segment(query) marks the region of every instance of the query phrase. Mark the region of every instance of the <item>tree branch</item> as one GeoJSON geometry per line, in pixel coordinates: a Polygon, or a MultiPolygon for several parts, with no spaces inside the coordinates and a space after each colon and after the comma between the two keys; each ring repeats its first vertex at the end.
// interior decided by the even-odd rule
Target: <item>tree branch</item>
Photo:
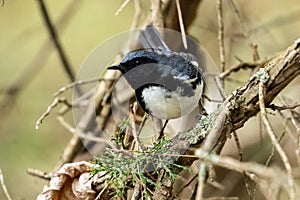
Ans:
{"type": "MultiPolygon", "coordinates": [[[[202,119],[194,128],[184,133],[180,133],[171,140],[170,144],[166,145],[169,151],[171,145],[178,154],[178,149],[182,149],[187,148],[188,145],[195,147],[202,145],[201,151],[207,153],[207,156],[213,149],[218,153],[220,153],[226,140],[228,135],[233,131],[242,127],[248,120],[259,112],[259,95],[258,90],[259,82],[259,78],[256,73],[244,86],[236,90],[229,96],[218,110],[209,115],[209,125],[204,127],[200,125],[206,119],[202,119]],[[192,138],[198,141],[191,142],[187,139],[192,138]],[[204,144],[203,142],[203,138],[206,138],[204,144]],[[221,144],[217,149],[217,144],[221,144]]],[[[300,74],[300,40],[298,40],[293,44],[287,50],[271,59],[260,65],[270,76],[266,86],[265,104],[269,105],[278,94],[295,78],[300,74]]],[[[195,159],[188,157],[183,157],[177,161],[178,163],[189,167],[195,159]]],[[[185,154],[191,154],[194,152],[186,151],[185,154]]],[[[166,151],[167,149],[161,150],[166,151]]]]}
{"type": "MultiPolygon", "coordinates": [[[[45,24],[48,29],[50,37],[51,37],[55,47],[56,47],[57,50],[63,67],[71,82],[74,82],[75,80],[75,76],[72,68],[69,62],[61,44],[55,27],[52,22],[49,15],[45,4],[43,0],[38,0],[39,6],[40,6],[40,10],[42,14],[45,24]]],[[[81,94],[80,89],[76,86],[75,88],[79,95],[81,94]]]]}

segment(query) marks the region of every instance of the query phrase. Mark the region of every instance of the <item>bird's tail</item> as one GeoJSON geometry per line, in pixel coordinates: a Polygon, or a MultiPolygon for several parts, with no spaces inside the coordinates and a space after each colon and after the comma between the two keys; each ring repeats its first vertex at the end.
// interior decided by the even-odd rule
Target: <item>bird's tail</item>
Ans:
{"type": "Polygon", "coordinates": [[[155,27],[151,26],[147,26],[146,29],[141,31],[139,36],[139,40],[141,44],[146,50],[158,52],[159,53],[160,51],[166,53],[171,51],[167,45],[162,38],[160,33],[159,32],[155,27]]]}

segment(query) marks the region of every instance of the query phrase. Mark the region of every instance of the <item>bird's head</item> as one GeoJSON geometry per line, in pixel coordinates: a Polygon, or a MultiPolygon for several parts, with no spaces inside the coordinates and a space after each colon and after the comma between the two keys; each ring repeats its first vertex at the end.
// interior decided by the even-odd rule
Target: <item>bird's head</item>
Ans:
{"type": "Polygon", "coordinates": [[[130,53],[126,55],[118,65],[114,65],[107,68],[109,69],[112,70],[118,70],[123,74],[124,74],[130,70],[139,66],[152,63],[159,63],[161,58],[161,55],[157,54],[158,53],[143,50],[139,50],[130,53]]]}

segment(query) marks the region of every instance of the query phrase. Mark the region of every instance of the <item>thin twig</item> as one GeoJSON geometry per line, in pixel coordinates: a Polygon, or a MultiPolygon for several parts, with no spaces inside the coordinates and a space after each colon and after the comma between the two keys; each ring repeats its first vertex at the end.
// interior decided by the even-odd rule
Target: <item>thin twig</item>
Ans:
{"type": "Polygon", "coordinates": [[[202,162],[199,167],[198,179],[198,183],[196,197],[195,199],[198,200],[202,200],[203,198],[204,188],[206,177],[206,166],[204,162],[202,162]]]}
{"type": "Polygon", "coordinates": [[[290,189],[289,194],[291,199],[295,199],[295,187],[293,178],[292,173],[292,168],[289,162],[288,158],[286,154],[280,145],[275,135],[268,118],[267,115],[265,104],[265,87],[266,87],[263,81],[262,80],[259,84],[259,105],[261,112],[262,119],[265,126],[268,134],[279,155],[280,156],[285,167],[287,172],[288,180],[288,184],[290,189]]]}
{"type": "Polygon", "coordinates": [[[106,189],[107,189],[109,185],[107,183],[105,186],[99,193],[95,199],[96,200],[100,200],[102,195],[106,189]]]}
{"type": "Polygon", "coordinates": [[[12,200],[12,199],[5,184],[4,178],[2,172],[1,168],[0,170],[0,182],[5,195],[8,200],[12,200]]]}
{"type": "Polygon", "coordinates": [[[55,98],[51,104],[47,107],[47,109],[41,116],[37,121],[36,124],[35,129],[38,129],[39,127],[43,122],[43,121],[51,112],[58,104],[62,103],[67,106],[70,107],[72,107],[72,104],[68,102],[66,98],[64,97],[60,98],[55,98]]]}
{"type": "Polygon", "coordinates": [[[58,111],[58,115],[63,116],[68,112],[72,109],[71,108],[77,107],[78,108],[88,107],[89,101],[92,96],[95,92],[95,88],[92,88],[91,90],[85,93],[81,96],[77,98],[72,101],[72,107],[68,106],[64,106],[58,111]]]}
{"type": "Polygon", "coordinates": [[[125,0],[118,10],[116,11],[115,15],[118,15],[126,6],[130,1],[131,0],[125,0]]]}
{"type": "Polygon", "coordinates": [[[110,146],[111,148],[116,149],[117,147],[114,143],[107,139],[102,138],[94,136],[93,133],[85,133],[80,130],[79,129],[79,128],[76,129],[66,122],[62,116],[58,116],[57,118],[63,127],[69,131],[71,133],[77,135],[81,138],[87,140],[95,142],[104,143],[110,146]]]}
{"type": "Polygon", "coordinates": [[[239,160],[242,161],[243,161],[243,154],[240,142],[239,141],[238,135],[237,135],[236,131],[233,131],[233,135],[235,143],[237,147],[239,155],[239,160]]]}
{"type": "MultiPolygon", "coordinates": [[[[268,158],[265,163],[265,166],[269,166],[270,163],[275,154],[275,148],[276,147],[272,146],[272,149],[270,154],[268,158]]],[[[278,141],[280,144],[280,142],[284,136],[285,134],[285,132],[283,132],[279,137],[278,141]]]]}
{"type": "MultiPolygon", "coordinates": [[[[77,125],[78,129],[84,133],[93,132],[95,127],[96,123],[101,130],[104,126],[106,121],[102,120],[101,122],[97,123],[95,117],[95,110],[100,111],[104,106],[103,102],[103,98],[112,92],[111,87],[112,89],[113,82],[100,82],[93,94],[95,98],[91,98],[89,103],[77,125]],[[96,104],[96,109],[95,107],[96,104]]],[[[72,137],[64,150],[60,160],[56,167],[55,171],[61,167],[64,163],[72,162],[75,157],[78,153],[83,147],[82,141],[78,136],[78,134],[73,134],[73,137],[72,137]]],[[[117,79],[118,73],[114,71],[107,71],[104,76],[105,79],[117,79]]],[[[107,117],[109,110],[105,109],[99,114],[103,118],[108,119],[107,117]]]]}
{"type": "Polygon", "coordinates": [[[215,76],[214,79],[216,83],[216,85],[221,96],[222,96],[223,100],[225,100],[227,96],[226,92],[223,86],[222,81],[219,76],[215,76]]]}
{"type": "Polygon", "coordinates": [[[96,77],[97,78],[92,78],[85,80],[79,80],[69,84],[61,88],[56,92],[54,93],[54,97],[56,97],[61,94],[70,89],[78,85],[82,85],[91,83],[95,82],[106,81],[115,81],[115,79],[108,79],[96,77]]]}
{"type": "MultiPolygon", "coordinates": [[[[18,77],[6,88],[1,101],[0,102],[0,112],[3,116],[3,111],[12,108],[12,104],[14,103],[17,96],[28,84],[28,83],[34,79],[34,78],[42,68],[46,66],[45,64],[50,56],[53,49],[53,43],[50,39],[45,40],[44,42],[37,51],[38,53],[24,69],[24,71],[20,73],[18,77]]],[[[72,1],[65,7],[55,24],[56,24],[58,28],[62,31],[67,27],[67,25],[72,17],[76,12],[79,7],[81,1],[72,1]]]]}
{"type": "Polygon", "coordinates": [[[289,106],[286,104],[288,104],[285,98],[282,98],[281,101],[289,107],[292,109],[288,109],[288,112],[290,116],[289,117],[291,120],[291,122],[296,130],[296,140],[295,140],[297,144],[297,149],[296,147],[295,153],[297,161],[298,166],[300,166],[300,128],[298,124],[299,123],[297,123],[292,111],[290,110],[293,109],[299,106],[300,104],[296,104],[293,106],[289,106]]]}
{"type": "Polygon", "coordinates": [[[136,200],[140,199],[141,189],[142,185],[141,187],[141,183],[136,183],[135,188],[134,186],[133,193],[131,199],[132,200],[136,200]]]}
{"type": "Polygon", "coordinates": [[[263,64],[258,62],[251,63],[245,62],[241,62],[243,63],[239,63],[239,64],[232,67],[223,72],[218,76],[222,79],[223,79],[230,75],[231,73],[236,72],[242,69],[253,69],[260,65],[261,64],[263,64]]]}
{"type": "MultiPolygon", "coordinates": [[[[250,182],[249,183],[249,178],[246,173],[247,172],[243,172],[244,180],[246,188],[248,194],[250,199],[253,199],[254,195],[253,191],[251,191],[250,182]]],[[[243,154],[241,146],[239,140],[238,136],[236,132],[237,131],[233,131],[233,135],[235,142],[236,143],[239,154],[239,159],[242,163],[243,159],[243,154]]]]}
{"type": "Polygon", "coordinates": [[[212,99],[208,96],[206,94],[202,94],[202,98],[205,99],[206,99],[211,102],[221,103],[225,102],[222,100],[212,99]]]}
{"type": "Polygon", "coordinates": [[[249,45],[252,49],[253,53],[253,60],[256,61],[260,59],[259,54],[257,50],[257,45],[255,45],[250,36],[249,32],[247,28],[243,22],[240,14],[238,9],[233,0],[229,0],[230,3],[232,7],[240,25],[243,30],[243,32],[245,36],[248,40],[249,41],[249,45]]]}
{"type": "MultiPolygon", "coordinates": [[[[221,72],[223,73],[225,70],[225,52],[224,35],[224,26],[223,15],[222,0],[217,0],[217,10],[218,28],[218,37],[219,47],[219,51],[221,66],[221,72]]],[[[223,84],[224,86],[224,82],[223,80],[223,84]]]]}
{"type": "Polygon", "coordinates": [[[275,110],[279,111],[286,110],[291,110],[296,108],[300,106],[300,102],[299,104],[290,105],[286,105],[278,106],[274,104],[269,105],[268,108],[271,108],[274,112],[275,110]]]}
{"type": "MultiPolygon", "coordinates": [[[[51,37],[55,47],[56,47],[58,53],[60,58],[60,60],[65,71],[71,82],[74,82],[75,80],[75,76],[72,68],[68,60],[64,50],[60,42],[60,40],[55,27],[52,22],[49,15],[48,11],[44,2],[44,0],[38,0],[39,6],[40,6],[40,10],[42,14],[44,22],[48,30],[50,37],[51,37]]],[[[80,96],[81,94],[81,92],[79,88],[77,87],[75,87],[76,91],[80,96]]]]}
{"type": "MultiPolygon", "coordinates": [[[[270,154],[265,163],[265,166],[269,166],[270,163],[273,158],[275,153],[275,149],[273,145],[272,148],[272,149],[270,154]]],[[[257,188],[258,183],[259,185],[259,180],[258,182],[257,180],[253,188],[253,193],[254,195],[257,188]]],[[[278,142],[280,142],[285,134],[285,132],[283,132],[280,137],[279,136],[278,142]]]]}
{"type": "Polygon", "coordinates": [[[242,85],[245,84],[245,81],[235,80],[237,79],[231,78],[227,78],[227,82],[230,82],[238,85],[242,85]]]}
{"type": "Polygon", "coordinates": [[[262,120],[261,115],[257,115],[256,119],[257,121],[257,131],[260,138],[260,142],[262,146],[263,139],[262,124],[262,120]]]}
{"type": "Polygon", "coordinates": [[[295,153],[297,161],[298,166],[300,166],[300,128],[297,123],[293,115],[292,116],[292,112],[290,110],[291,119],[292,123],[296,129],[297,135],[296,134],[297,138],[297,141],[296,139],[297,145],[297,149],[296,147],[295,153]]]}
{"type": "Polygon", "coordinates": [[[185,49],[187,49],[187,42],[185,28],[183,20],[183,18],[182,14],[179,0],[176,0],[176,4],[178,15],[179,22],[182,38],[183,44],[185,49]]]}
{"type": "Polygon", "coordinates": [[[145,113],[142,120],[140,124],[140,129],[139,127],[138,135],[140,135],[143,128],[148,118],[149,117],[147,113],[145,113]]]}
{"type": "Polygon", "coordinates": [[[50,180],[53,174],[52,173],[48,173],[37,169],[28,168],[27,171],[28,174],[45,180],[50,180]]]}
{"type": "Polygon", "coordinates": [[[291,130],[288,123],[290,120],[289,116],[287,119],[283,114],[282,111],[278,111],[278,112],[280,116],[283,120],[283,125],[286,131],[289,135],[290,136],[292,141],[294,141],[296,144],[297,138],[296,136],[295,138],[294,131],[291,130]]]}
{"type": "Polygon", "coordinates": [[[241,173],[245,172],[253,174],[253,173],[260,178],[263,179],[269,180],[270,185],[271,184],[275,184],[274,183],[280,186],[286,186],[285,182],[288,177],[287,176],[284,172],[276,168],[267,167],[264,165],[258,163],[252,162],[242,162],[230,157],[224,156],[219,156],[215,154],[208,154],[207,152],[203,152],[200,148],[198,149],[197,149],[195,153],[199,158],[204,160],[206,162],[228,169],[241,173]]]}
{"type": "Polygon", "coordinates": [[[134,140],[136,144],[139,151],[142,151],[141,143],[140,142],[138,133],[136,129],[136,117],[135,117],[137,113],[136,112],[138,108],[138,106],[136,102],[132,105],[132,106],[130,110],[130,116],[131,122],[132,134],[134,138],[134,140]]]}

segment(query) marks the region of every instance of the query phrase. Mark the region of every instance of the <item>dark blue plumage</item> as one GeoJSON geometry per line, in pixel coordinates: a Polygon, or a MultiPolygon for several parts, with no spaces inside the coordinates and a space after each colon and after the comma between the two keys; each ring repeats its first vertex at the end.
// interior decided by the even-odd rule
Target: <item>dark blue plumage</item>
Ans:
{"type": "Polygon", "coordinates": [[[154,31],[152,27],[141,32],[140,40],[144,45],[145,49],[134,51],[126,55],[122,60],[119,65],[112,66],[107,69],[115,69],[121,71],[127,81],[135,91],[137,100],[143,109],[148,113],[160,119],[171,119],[180,117],[192,111],[197,106],[202,94],[203,84],[202,72],[195,57],[191,54],[180,52],[172,52],[163,41],[156,29],[154,31]],[[150,43],[155,43],[158,47],[154,48],[150,43]]]}

